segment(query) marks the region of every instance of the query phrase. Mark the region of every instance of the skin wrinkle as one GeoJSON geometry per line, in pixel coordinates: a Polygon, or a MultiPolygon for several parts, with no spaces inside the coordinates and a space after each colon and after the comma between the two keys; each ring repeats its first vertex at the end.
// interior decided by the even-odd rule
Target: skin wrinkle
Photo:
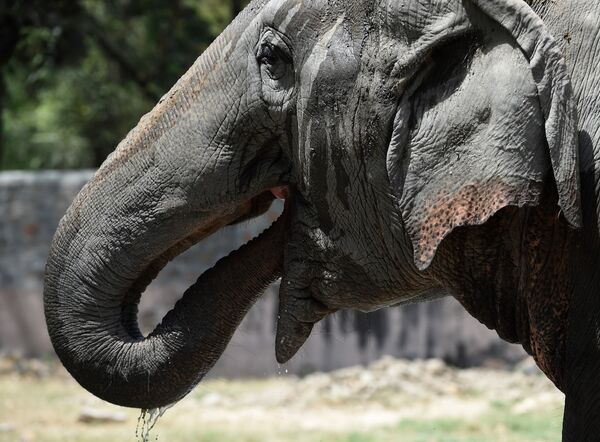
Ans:
{"type": "MultiPolygon", "coordinates": [[[[367,156],[364,151],[357,156],[361,159],[360,168],[356,173],[359,178],[361,174],[365,175],[368,169],[366,162],[367,156]]],[[[381,232],[381,244],[384,244],[389,253],[389,246],[387,241],[383,237],[383,232],[385,232],[386,228],[383,224],[383,220],[375,219],[380,224],[373,230],[376,232],[381,232]]],[[[361,127],[357,123],[357,117],[361,104],[361,94],[359,94],[358,101],[356,105],[356,109],[353,116],[352,123],[353,128],[361,127]]],[[[382,198],[377,198],[377,192],[382,196],[383,191],[375,187],[371,187],[367,190],[373,195],[372,201],[377,202],[382,200],[382,198]]],[[[364,207],[363,212],[384,212],[375,208],[373,211],[373,208],[364,207]]],[[[358,58],[362,58],[362,52],[366,43],[366,37],[367,33],[365,33],[365,37],[360,47],[361,54],[358,58]]],[[[358,146],[364,146],[360,141],[360,134],[359,136],[359,140],[354,139],[354,144],[358,146]]],[[[374,78],[371,78],[371,86],[373,86],[374,78]]],[[[377,49],[380,47],[380,40],[377,45],[377,49]]],[[[373,58],[378,59],[379,55],[375,55],[373,58]]],[[[383,267],[380,265],[375,267],[375,269],[383,267]]],[[[356,181],[360,181],[360,179],[355,178],[356,181]]],[[[393,256],[391,253],[387,256],[393,256]]],[[[398,260],[392,259],[393,262],[398,260]]],[[[370,267],[367,264],[366,267],[370,267]]]]}
{"type": "MultiPolygon", "coordinates": [[[[468,311],[506,339],[521,342],[551,379],[567,393],[566,434],[586,430],[578,415],[591,413],[577,409],[572,399],[600,397],[596,390],[586,396],[572,380],[586,377],[565,357],[567,342],[576,362],[582,359],[578,346],[589,348],[589,331],[581,340],[564,316],[578,311],[571,297],[593,283],[571,277],[573,256],[594,267],[583,258],[590,227],[582,236],[567,229],[579,206],[577,183],[571,183],[578,154],[569,142],[574,123],[563,62],[552,38],[520,0],[438,0],[374,1],[275,0],[253,3],[150,115],[141,122],[71,208],[56,237],[49,260],[45,303],[52,340],[67,366],[84,385],[112,401],[137,406],[160,405],[189,391],[213,364],[249,306],[268,282],[283,273],[276,350],[280,362],[290,358],[308,337],[314,323],[340,308],[368,310],[434,297],[440,287],[450,290],[468,311]],[[210,270],[145,341],[136,334],[136,304],[145,286],[170,258],[219,227],[255,215],[264,195],[272,188],[289,187],[284,224],[278,224],[274,248],[253,242],[210,270]],[[280,37],[292,59],[267,66],[256,57],[267,28],[280,37]],[[568,140],[557,152],[547,140],[568,140]],[[264,76],[277,70],[279,80],[264,76]]],[[[590,108],[581,87],[597,90],[588,75],[568,66],[576,81],[575,98],[585,111],[590,108]]],[[[575,31],[566,60],[588,55],[575,46],[586,40],[575,31]]],[[[597,131],[590,116],[581,119],[592,140],[581,148],[595,149],[597,131]]],[[[594,194],[585,198],[586,221],[598,213],[594,194]]],[[[586,176],[585,194],[600,186],[599,178],[586,176]]],[[[596,151],[582,155],[591,170],[599,156],[596,151]]]]}

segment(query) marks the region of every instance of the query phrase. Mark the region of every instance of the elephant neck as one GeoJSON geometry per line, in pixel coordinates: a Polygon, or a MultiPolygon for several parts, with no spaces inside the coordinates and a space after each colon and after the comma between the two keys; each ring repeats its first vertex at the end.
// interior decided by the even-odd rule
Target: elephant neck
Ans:
{"type": "Polygon", "coordinates": [[[542,19],[547,28],[560,45],[571,78],[578,115],[578,120],[580,148],[580,167],[583,172],[597,170],[595,166],[600,160],[600,131],[598,131],[598,117],[597,92],[600,88],[600,65],[597,61],[600,57],[600,45],[598,45],[598,31],[600,27],[600,2],[596,0],[571,0],[565,1],[527,0],[531,7],[542,19]]]}
{"type": "Polygon", "coordinates": [[[549,378],[561,389],[565,360],[565,347],[570,300],[573,289],[573,281],[570,267],[571,241],[572,232],[559,212],[554,196],[554,204],[544,202],[538,207],[521,209],[513,207],[503,209],[484,225],[462,229],[449,236],[444,255],[453,257],[442,264],[452,271],[444,271],[443,283],[468,312],[488,327],[495,330],[501,338],[512,343],[520,343],[549,378]]]}

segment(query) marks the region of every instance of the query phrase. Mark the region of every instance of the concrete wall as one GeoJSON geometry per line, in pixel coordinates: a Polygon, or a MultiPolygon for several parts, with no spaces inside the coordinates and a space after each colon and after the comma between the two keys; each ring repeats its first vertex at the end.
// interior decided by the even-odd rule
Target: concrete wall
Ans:
{"type": "MultiPolygon", "coordinates": [[[[513,361],[523,356],[521,348],[501,342],[496,336],[467,315],[457,303],[449,299],[385,310],[366,315],[352,312],[340,312],[315,328],[313,335],[297,356],[285,367],[279,367],[274,358],[274,336],[276,312],[276,287],[271,287],[249,314],[215,369],[214,373],[227,376],[248,375],[259,376],[273,374],[286,369],[292,372],[335,369],[343,366],[369,362],[385,354],[413,358],[440,357],[460,365],[478,364],[490,357],[513,361]]],[[[82,172],[0,173],[0,351],[14,351],[30,355],[44,355],[52,352],[45,326],[42,301],[42,283],[45,261],[52,236],[60,218],[78,191],[91,176],[91,170],[82,172]]],[[[276,207],[262,219],[245,224],[238,228],[227,228],[207,239],[173,261],[150,286],[143,297],[140,318],[143,330],[151,330],[188,286],[192,284],[201,272],[213,265],[215,261],[248,240],[265,227],[280,209],[276,207]]]]}

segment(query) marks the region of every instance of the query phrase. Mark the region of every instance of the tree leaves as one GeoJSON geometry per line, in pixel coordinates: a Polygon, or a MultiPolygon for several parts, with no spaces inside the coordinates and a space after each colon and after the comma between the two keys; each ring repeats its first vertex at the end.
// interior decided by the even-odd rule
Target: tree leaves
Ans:
{"type": "Polygon", "coordinates": [[[207,0],[109,0],[102,2],[91,0],[0,0],[0,86],[6,82],[6,94],[0,94],[0,108],[4,129],[0,146],[0,169],[97,167],[116,146],[119,141],[187,69],[246,2],[238,0],[223,1],[207,0]]]}

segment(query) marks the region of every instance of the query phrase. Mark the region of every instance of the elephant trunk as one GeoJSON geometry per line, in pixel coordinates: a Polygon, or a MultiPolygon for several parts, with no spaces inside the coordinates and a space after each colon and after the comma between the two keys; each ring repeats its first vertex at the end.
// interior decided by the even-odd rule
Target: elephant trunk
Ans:
{"type": "Polygon", "coordinates": [[[146,339],[140,334],[135,316],[140,281],[152,278],[147,269],[133,284],[117,284],[116,280],[123,281],[128,269],[116,267],[118,262],[92,255],[98,246],[84,252],[78,248],[62,247],[71,232],[61,230],[52,251],[48,265],[49,276],[46,283],[45,304],[48,325],[53,344],[64,365],[79,383],[98,397],[119,405],[140,408],[155,408],[175,402],[187,394],[212,367],[222,353],[245,314],[268,285],[281,275],[281,268],[285,220],[283,216],[263,234],[221,260],[211,269],[203,274],[187,291],[151,334],[146,339]],[[76,262],[72,270],[66,262],[76,262]]]}
{"type": "Polygon", "coordinates": [[[245,78],[241,69],[247,68],[246,59],[232,51],[223,51],[240,29],[247,29],[253,17],[245,11],[205,53],[157,106],[125,139],[79,195],[61,222],[53,242],[47,263],[44,296],[46,319],[52,343],[63,364],[79,383],[98,397],[119,405],[146,409],[164,406],[179,400],[194,387],[218,359],[245,314],[266,286],[280,276],[286,214],[260,236],[219,262],[196,282],[149,336],[143,337],[137,325],[137,306],[142,292],[169,260],[223,226],[258,214],[266,209],[273,198],[270,189],[280,184],[282,177],[276,164],[263,164],[265,158],[280,158],[276,155],[264,155],[265,149],[250,149],[263,141],[251,138],[239,116],[252,115],[251,110],[231,111],[251,86],[237,80],[237,88],[230,87],[231,79],[245,78]]]}

